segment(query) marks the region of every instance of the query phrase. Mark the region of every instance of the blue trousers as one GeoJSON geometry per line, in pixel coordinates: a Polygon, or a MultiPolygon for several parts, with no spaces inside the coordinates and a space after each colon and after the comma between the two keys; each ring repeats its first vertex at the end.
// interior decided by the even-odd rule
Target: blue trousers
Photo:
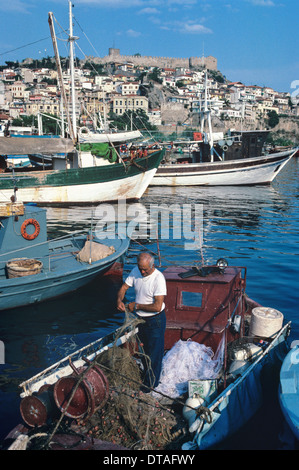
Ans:
{"type": "Polygon", "coordinates": [[[142,360],[144,368],[144,376],[143,381],[144,385],[155,388],[158,385],[162,367],[162,361],[164,353],[164,337],[166,326],[166,316],[164,310],[159,314],[150,318],[141,318],[146,321],[138,325],[139,333],[138,333],[140,340],[143,345],[144,354],[150,359],[150,364],[147,358],[142,356],[142,360]]]}

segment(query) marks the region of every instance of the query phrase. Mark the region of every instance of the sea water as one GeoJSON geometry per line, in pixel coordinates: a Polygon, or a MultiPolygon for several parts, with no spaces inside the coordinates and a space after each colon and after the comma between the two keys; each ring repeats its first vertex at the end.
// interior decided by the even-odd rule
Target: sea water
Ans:
{"type": "MultiPolygon", "coordinates": [[[[189,265],[214,263],[220,258],[225,258],[229,264],[246,267],[247,295],[262,305],[272,307],[282,312],[286,320],[292,322],[290,341],[299,339],[298,297],[299,227],[299,158],[293,158],[271,185],[244,187],[150,187],[139,202],[147,212],[154,205],[186,205],[202,208],[201,245],[194,250],[186,250],[185,240],[172,237],[171,229],[169,239],[161,238],[161,225],[157,227],[158,245],[155,239],[138,239],[132,243],[124,267],[125,276],[136,263],[136,256],[140,250],[146,249],[161,255],[156,257],[156,266],[161,260],[161,269],[172,264],[189,265]]],[[[19,410],[19,384],[70,353],[121,325],[123,317],[115,307],[116,286],[99,278],[79,292],[38,305],[1,312],[0,336],[5,352],[5,364],[0,363],[0,441],[21,420],[19,410]]],[[[257,421],[251,423],[226,444],[227,448],[255,448],[278,449],[282,422],[279,408],[271,410],[270,416],[262,410],[257,421]]],[[[49,234],[51,238],[97,225],[97,207],[81,207],[73,206],[66,208],[49,208],[47,213],[49,234]]],[[[129,291],[129,300],[133,297],[129,291]]]]}

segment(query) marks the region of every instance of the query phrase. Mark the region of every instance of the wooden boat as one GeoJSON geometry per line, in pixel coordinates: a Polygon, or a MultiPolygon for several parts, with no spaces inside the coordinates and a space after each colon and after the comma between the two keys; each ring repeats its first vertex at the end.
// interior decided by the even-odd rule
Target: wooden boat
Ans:
{"type": "Polygon", "coordinates": [[[218,186],[270,184],[297,151],[289,150],[289,151],[257,157],[223,161],[217,161],[201,163],[176,163],[172,164],[166,163],[162,163],[155,174],[154,178],[149,185],[154,186],[218,186]]]}
{"type": "MultiPolygon", "coordinates": [[[[142,158],[126,161],[110,162],[106,159],[91,156],[89,163],[82,161],[78,152],[67,154],[66,158],[60,156],[58,151],[53,159],[53,169],[45,170],[23,171],[17,174],[18,199],[24,203],[33,202],[42,205],[66,205],[74,203],[81,204],[117,201],[118,199],[139,200],[145,192],[163,157],[165,151],[161,150],[142,158]],[[102,161],[98,165],[94,166],[92,158],[102,161]]],[[[0,202],[8,202],[15,184],[11,172],[2,172],[0,176],[0,202]]],[[[0,155],[3,153],[0,140],[0,155]]],[[[35,154],[40,152],[35,152],[32,148],[30,153],[35,154]]],[[[59,139],[51,139],[52,143],[59,139]]],[[[45,149],[41,153],[46,154],[45,149]]]]}
{"type": "Polygon", "coordinates": [[[53,168],[53,164],[51,156],[40,154],[29,154],[28,159],[29,157],[30,163],[33,167],[37,167],[40,169],[51,169],[53,168]]]}
{"type": "MultiPolygon", "coordinates": [[[[256,412],[263,402],[263,389],[262,385],[265,368],[269,371],[269,367],[280,365],[287,351],[286,339],[290,329],[290,323],[283,324],[283,315],[274,309],[264,308],[246,296],[246,267],[230,267],[222,260],[214,266],[192,267],[168,267],[163,271],[167,283],[165,349],[162,372],[159,385],[152,393],[156,400],[168,398],[168,408],[172,402],[178,407],[179,402],[182,414],[187,405],[191,412],[185,422],[188,432],[182,448],[191,450],[211,448],[241,428],[256,412]],[[204,361],[194,357],[194,353],[176,356],[176,366],[171,370],[176,382],[185,387],[180,402],[170,394],[165,393],[163,385],[170,386],[171,380],[166,374],[169,357],[178,345],[186,347],[207,348],[209,359],[204,365],[209,365],[209,375],[199,376],[198,367],[204,361]],[[200,398],[198,406],[190,405],[190,399],[200,398]],[[193,371],[183,381],[180,375],[183,368],[183,373],[193,371]],[[194,372],[191,364],[198,364],[194,372]],[[214,356],[217,360],[217,370],[214,363],[214,356]],[[207,392],[207,384],[213,393],[207,392]]],[[[61,417],[67,411],[69,404],[73,405],[71,390],[67,393],[69,402],[64,395],[64,407],[59,407],[62,402],[57,402],[60,391],[66,390],[64,385],[74,378],[74,370],[81,371],[81,379],[85,377],[84,366],[89,370],[94,366],[98,368],[98,359],[108,350],[114,347],[129,349],[135,357],[139,357],[138,352],[129,346],[133,340],[138,341],[138,324],[128,323],[119,330],[90,344],[43,371],[20,385],[22,401],[20,407],[25,423],[9,436],[22,440],[33,426],[43,426],[49,417],[45,411],[45,403],[40,394],[46,390],[54,389],[55,402],[61,417]],[[31,412],[33,400],[35,413],[31,412]]],[[[94,403],[95,399],[87,398],[86,391],[83,410],[81,404],[73,409],[68,418],[80,415],[84,420],[92,417],[96,406],[87,406],[88,399],[94,403]]],[[[105,381],[101,388],[102,400],[109,403],[109,384],[105,381]]],[[[103,438],[105,438],[105,429],[100,429],[103,438]]],[[[128,396],[138,399],[131,391],[128,396]]],[[[117,442],[126,448],[125,442],[117,442]]]]}
{"type": "Polygon", "coordinates": [[[207,76],[206,74],[205,97],[200,116],[201,125],[200,132],[195,133],[195,139],[192,144],[193,149],[190,157],[182,158],[163,162],[158,169],[150,186],[217,186],[270,184],[297,151],[297,149],[289,149],[285,151],[270,153],[264,153],[264,144],[269,131],[255,131],[231,132],[225,136],[218,137],[212,132],[211,111],[208,106],[207,76]],[[206,122],[208,131],[204,131],[206,122]]]}
{"type": "Polygon", "coordinates": [[[280,373],[279,398],[280,406],[288,426],[297,442],[299,442],[299,369],[299,343],[297,340],[294,347],[288,353],[283,362],[280,373]]]}
{"type": "Polygon", "coordinates": [[[33,205],[24,205],[20,203],[0,204],[0,311],[44,301],[73,291],[83,286],[99,275],[103,275],[111,269],[119,269],[130,243],[127,239],[101,240],[91,233],[87,236],[80,233],[63,237],[59,239],[47,240],[47,233],[46,210],[33,205]],[[81,255],[87,250],[85,257],[81,255]]]}

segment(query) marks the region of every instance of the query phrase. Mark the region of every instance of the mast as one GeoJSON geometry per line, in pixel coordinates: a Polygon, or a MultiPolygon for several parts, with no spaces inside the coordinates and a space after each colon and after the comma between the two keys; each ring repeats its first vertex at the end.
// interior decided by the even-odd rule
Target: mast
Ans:
{"type": "Polygon", "coordinates": [[[48,17],[48,21],[50,29],[52,40],[53,46],[56,62],[58,77],[60,84],[61,91],[62,97],[62,105],[63,107],[63,103],[66,109],[67,119],[69,130],[70,136],[74,143],[76,139],[74,134],[73,127],[69,114],[69,112],[67,104],[68,103],[64,86],[61,66],[56,37],[54,25],[53,20],[53,13],[49,11],[48,17]]]}
{"type": "Polygon", "coordinates": [[[74,138],[76,139],[77,135],[76,112],[75,86],[74,73],[74,49],[73,45],[74,41],[78,39],[78,37],[74,36],[73,35],[73,31],[72,8],[72,3],[73,2],[69,1],[69,21],[70,33],[69,37],[70,49],[70,66],[71,84],[71,88],[72,110],[72,114],[73,128],[74,138]]]}
{"type": "Polygon", "coordinates": [[[210,148],[210,153],[212,163],[214,160],[214,146],[212,129],[211,120],[211,110],[208,105],[208,95],[207,76],[207,70],[205,73],[205,87],[204,102],[204,106],[202,111],[201,112],[200,120],[201,130],[202,134],[204,131],[204,124],[207,119],[209,131],[208,136],[208,140],[207,138],[210,148]]]}

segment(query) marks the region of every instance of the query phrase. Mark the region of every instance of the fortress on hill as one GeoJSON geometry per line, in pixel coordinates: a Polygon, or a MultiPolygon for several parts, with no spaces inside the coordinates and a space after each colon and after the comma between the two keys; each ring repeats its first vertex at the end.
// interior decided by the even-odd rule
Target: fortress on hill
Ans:
{"type": "Polygon", "coordinates": [[[157,57],[136,55],[120,55],[120,49],[109,48],[109,55],[102,58],[93,58],[94,63],[102,64],[116,62],[125,63],[129,62],[137,66],[143,66],[165,68],[171,68],[182,67],[186,68],[199,67],[205,67],[211,70],[217,70],[217,60],[214,56],[202,57],[178,58],[161,57],[157,57]]]}

